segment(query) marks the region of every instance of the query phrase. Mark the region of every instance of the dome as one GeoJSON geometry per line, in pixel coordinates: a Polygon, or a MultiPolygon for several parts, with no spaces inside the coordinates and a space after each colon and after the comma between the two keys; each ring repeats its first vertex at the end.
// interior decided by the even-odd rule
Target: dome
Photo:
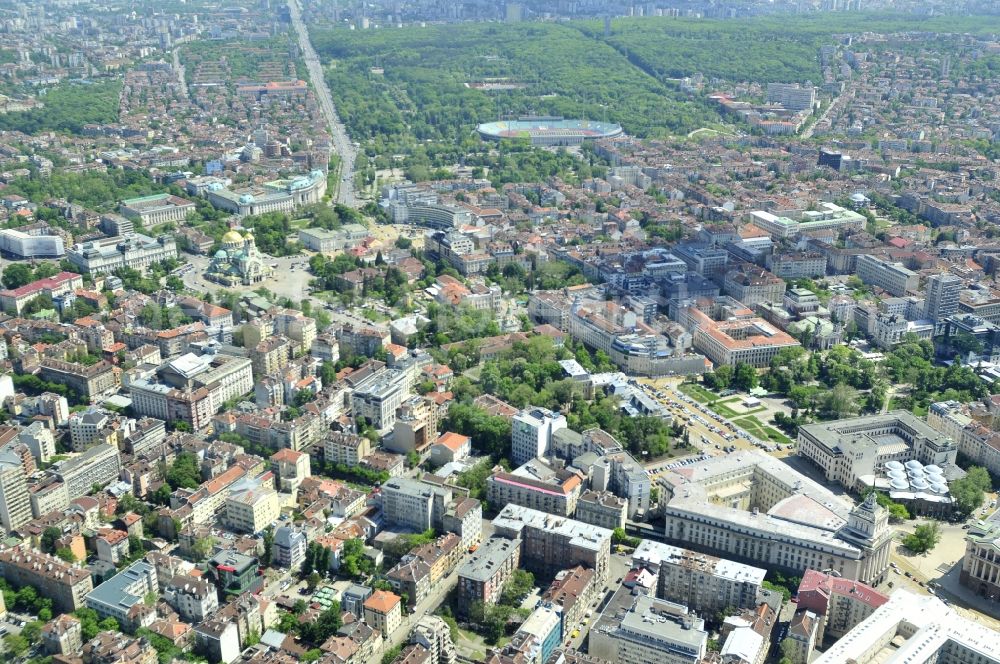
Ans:
{"type": "Polygon", "coordinates": [[[207,185],[207,190],[212,191],[219,191],[223,189],[224,185],[220,182],[212,182],[207,185]]]}
{"type": "Polygon", "coordinates": [[[890,470],[902,470],[904,466],[899,461],[891,460],[885,464],[885,467],[890,470]]]}
{"type": "Polygon", "coordinates": [[[252,204],[255,202],[254,196],[250,194],[242,194],[239,198],[239,203],[243,205],[252,204]]]}
{"type": "Polygon", "coordinates": [[[904,480],[897,479],[893,479],[890,484],[893,490],[901,491],[905,491],[908,487],[908,483],[904,480]]]}
{"type": "Polygon", "coordinates": [[[242,238],[246,241],[253,242],[256,240],[251,232],[247,232],[244,236],[244,238],[242,238]]]}
{"type": "Polygon", "coordinates": [[[948,488],[945,484],[939,483],[931,483],[930,490],[934,493],[944,495],[948,493],[948,488]]]}
{"type": "Polygon", "coordinates": [[[230,230],[222,236],[222,244],[243,243],[243,236],[238,232],[234,230],[230,230]]]}
{"type": "Polygon", "coordinates": [[[942,475],[942,470],[939,466],[931,464],[932,465],[927,465],[924,469],[926,473],[936,475],[942,475]]]}
{"type": "Polygon", "coordinates": [[[910,482],[913,489],[917,491],[922,491],[926,490],[930,486],[925,480],[921,479],[915,479],[910,482]]]}
{"type": "Polygon", "coordinates": [[[220,249],[220,250],[216,252],[214,257],[217,259],[227,259],[228,255],[226,251],[222,249],[220,249]]]}
{"type": "Polygon", "coordinates": [[[906,462],[905,467],[910,470],[915,469],[922,470],[923,466],[919,461],[915,460],[911,460],[906,462]]]}
{"type": "Polygon", "coordinates": [[[887,473],[887,477],[892,480],[899,480],[906,481],[907,476],[903,471],[899,470],[892,470],[887,473]]]}

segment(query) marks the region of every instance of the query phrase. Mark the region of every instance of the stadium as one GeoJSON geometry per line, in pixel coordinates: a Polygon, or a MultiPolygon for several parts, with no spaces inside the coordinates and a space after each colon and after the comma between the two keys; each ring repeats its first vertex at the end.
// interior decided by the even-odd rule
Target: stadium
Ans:
{"type": "Polygon", "coordinates": [[[523,117],[516,120],[507,120],[481,124],[476,129],[483,139],[497,141],[507,139],[529,139],[532,145],[545,146],[571,146],[580,145],[583,141],[620,136],[624,132],[620,125],[612,123],[583,120],[569,120],[559,117],[523,117]]]}

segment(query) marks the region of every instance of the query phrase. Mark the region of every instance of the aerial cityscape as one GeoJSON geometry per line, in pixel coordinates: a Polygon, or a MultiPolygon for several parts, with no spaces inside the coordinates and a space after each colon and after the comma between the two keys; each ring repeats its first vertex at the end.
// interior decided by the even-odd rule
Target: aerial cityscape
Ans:
{"type": "Polygon", "coordinates": [[[1000,664],[1000,0],[0,0],[0,659],[17,664],[1000,664]]]}

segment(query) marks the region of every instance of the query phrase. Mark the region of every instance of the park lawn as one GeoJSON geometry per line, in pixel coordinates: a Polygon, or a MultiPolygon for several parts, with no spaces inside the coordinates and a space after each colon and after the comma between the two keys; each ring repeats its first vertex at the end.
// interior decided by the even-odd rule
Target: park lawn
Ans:
{"type": "Polygon", "coordinates": [[[723,416],[731,419],[740,417],[740,414],[728,407],[722,402],[717,402],[709,405],[710,409],[723,416]]]}
{"type": "Polygon", "coordinates": [[[768,439],[774,442],[782,444],[792,444],[789,438],[773,428],[766,426],[755,416],[751,415],[734,421],[733,422],[759,439],[763,440],[768,439]]]}
{"type": "Polygon", "coordinates": [[[709,391],[700,385],[693,383],[683,383],[679,386],[679,390],[701,403],[706,404],[718,400],[719,396],[709,391]]]}

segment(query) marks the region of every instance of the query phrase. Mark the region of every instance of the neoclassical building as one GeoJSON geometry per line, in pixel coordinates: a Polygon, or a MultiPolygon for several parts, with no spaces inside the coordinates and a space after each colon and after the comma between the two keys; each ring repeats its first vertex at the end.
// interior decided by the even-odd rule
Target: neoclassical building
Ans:
{"type": "Polygon", "coordinates": [[[205,275],[206,279],[218,282],[228,286],[255,284],[270,276],[273,270],[265,261],[264,257],[257,249],[253,235],[248,231],[244,236],[235,230],[231,230],[222,237],[222,247],[212,259],[205,275]]]}

